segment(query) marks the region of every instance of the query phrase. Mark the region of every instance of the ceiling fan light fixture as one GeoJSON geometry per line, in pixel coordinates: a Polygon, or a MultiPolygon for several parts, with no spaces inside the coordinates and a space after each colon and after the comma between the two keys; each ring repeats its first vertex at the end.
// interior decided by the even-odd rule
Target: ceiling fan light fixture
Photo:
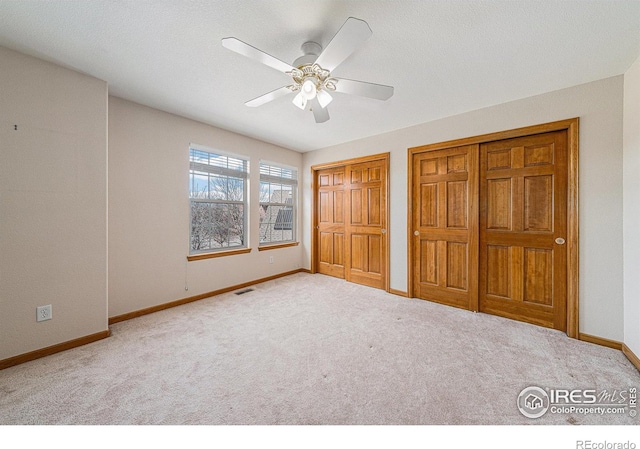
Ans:
{"type": "Polygon", "coordinates": [[[301,90],[294,98],[292,102],[296,106],[301,109],[304,110],[306,109],[307,101],[307,100],[302,90],[301,90]]]}
{"type": "Polygon", "coordinates": [[[317,89],[316,85],[311,78],[307,78],[303,83],[301,88],[301,92],[304,96],[306,100],[311,100],[315,98],[318,92],[317,89]]]}

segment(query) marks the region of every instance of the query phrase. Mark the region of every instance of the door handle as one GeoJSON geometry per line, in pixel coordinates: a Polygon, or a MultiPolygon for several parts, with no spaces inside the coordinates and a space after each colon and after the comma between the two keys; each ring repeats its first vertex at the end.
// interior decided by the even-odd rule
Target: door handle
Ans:
{"type": "Polygon", "coordinates": [[[381,233],[384,234],[386,233],[386,229],[381,229],[381,233]]]}
{"type": "Polygon", "coordinates": [[[560,237],[559,237],[555,239],[555,243],[559,245],[563,245],[565,243],[565,239],[560,237]]]}
{"type": "Polygon", "coordinates": [[[421,233],[417,230],[415,230],[414,233],[415,236],[419,236],[420,234],[421,233]]]}

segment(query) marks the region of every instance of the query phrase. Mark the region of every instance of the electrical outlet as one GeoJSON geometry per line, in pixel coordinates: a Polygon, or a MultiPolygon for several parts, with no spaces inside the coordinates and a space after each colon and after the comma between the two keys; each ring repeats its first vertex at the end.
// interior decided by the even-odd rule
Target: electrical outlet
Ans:
{"type": "Polygon", "coordinates": [[[274,263],[274,258],[273,256],[269,256],[269,263],[272,264],[274,263]]]}
{"type": "Polygon", "coordinates": [[[44,321],[52,319],[52,305],[45,305],[47,306],[43,306],[37,307],[37,322],[44,321]]]}

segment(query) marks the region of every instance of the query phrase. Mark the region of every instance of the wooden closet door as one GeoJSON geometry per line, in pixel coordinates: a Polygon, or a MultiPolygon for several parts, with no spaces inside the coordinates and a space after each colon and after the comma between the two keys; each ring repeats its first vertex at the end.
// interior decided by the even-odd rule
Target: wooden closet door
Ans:
{"type": "Polygon", "coordinates": [[[483,144],[480,149],[480,198],[481,204],[480,227],[480,250],[479,311],[566,331],[567,254],[565,241],[567,237],[567,131],[549,133],[483,144]]]}
{"type": "Polygon", "coordinates": [[[318,170],[316,180],[318,188],[317,193],[317,230],[318,235],[317,244],[317,254],[318,260],[317,269],[319,273],[341,278],[345,278],[345,167],[318,170]]]}
{"type": "Polygon", "coordinates": [[[346,166],[346,198],[345,207],[347,219],[346,224],[346,249],[345,253],[346,267],[346,280],[377,288],[386,289],[387,229],[387,213],[386,209],[387,199],[387,159],[346,166]]]}
{"type": "Polygon", "coordinates": [[[412,161],[413,235],[413,292],[416,297],[471,310],[477,310],[478,236],[478,144],[415,154],[412,161]]]}

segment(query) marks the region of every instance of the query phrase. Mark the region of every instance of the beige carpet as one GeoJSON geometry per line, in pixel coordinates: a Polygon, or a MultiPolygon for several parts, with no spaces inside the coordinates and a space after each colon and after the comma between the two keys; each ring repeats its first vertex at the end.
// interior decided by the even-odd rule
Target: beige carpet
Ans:
{"type": "Polygon", "coordinates": [[[538,419],[524,418],[516,407],[517,396],[526,386],[619,390],[640,386],[640,374],[619,351],[567,338],[563,333],[488,315],[472,313],[419,300],[404,298],[321,275],[299,274],[254,286],[255,291],[238,296],[230,293],[113,325],[111,338],[42,359],[0,371],[0,424],[640,424],[639,418],[626,415],[586,416],[549,413],[538,419]]]}

